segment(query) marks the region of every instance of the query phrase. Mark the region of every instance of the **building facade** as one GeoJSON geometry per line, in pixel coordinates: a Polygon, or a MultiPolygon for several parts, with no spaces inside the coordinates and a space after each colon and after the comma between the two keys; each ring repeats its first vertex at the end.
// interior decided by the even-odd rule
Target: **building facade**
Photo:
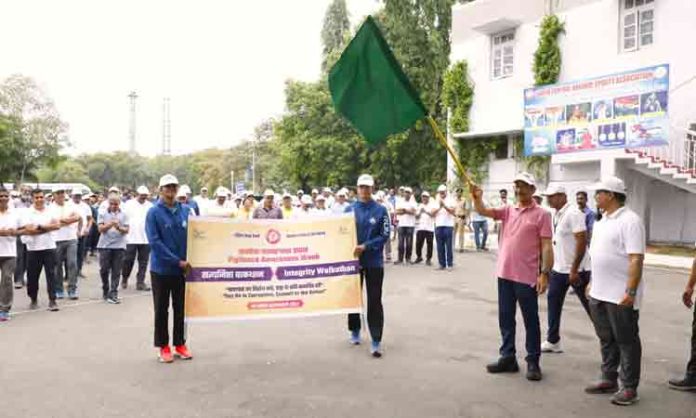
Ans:
{"type": "Polygon", "coordinates": [[[513,144],[524,134],[523,90],[534,85],[533,63],[542,18],[549,13],[556,14],[565,25],[565,33],[558,38],[563,60],[559,83],[585,79],[662,64],[670,65],[669,116],[669,146],[627,150],[619,149],[558,154],[552,156],[541,183],[562,182],[572,191],[584,189],[605,175],[615,175],[625,180],[629,191],[628,205],[645,219],[649,242],[693,244],[696,239],[696,56],[684,49],[696,36],[696,0],[477,0],[453,7],[453,17],[451,61],[467,60],[470,81],[474,88],[474,101],[470,114],[470,132],[449,132],[452,142],[480,139],[499,141],[501,149],[491,155],[484,189],[494,203],[499,188],[511,189],[514,174],[525,168],[525,163],[518,159],[513,144]]]}

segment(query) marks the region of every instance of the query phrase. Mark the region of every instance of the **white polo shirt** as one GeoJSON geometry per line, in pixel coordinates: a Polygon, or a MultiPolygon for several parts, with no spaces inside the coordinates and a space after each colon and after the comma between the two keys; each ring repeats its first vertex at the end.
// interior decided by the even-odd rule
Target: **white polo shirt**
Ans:
{"type": "MultiPolygon", "coordinates": [[[[644,254],[646,246],[645,229],[642,221],[637,214],[624,206],[610,215],[604,215],[600,221],[595,222],[590,248],[590,252],[592,271],[591,297],[598,300],[618,304],[624,297],[628,282],[629,254],[644,254]]],[[[645,284],[645,277],[641,278],[634,303],[634,309],[639,309],[645,284]]]]}
{"type": "Polygon", "coordinates": [[[417,219],[416,231],[425,231],[434,232],[435,224],[435,219],[431,214],[433,210],[437,209],[437,206],[432,200],[426,205],[422,203],[418,205],[417,212],[419,215],[417,219]]]}
{"type": "MultiPolygon", "coordinates": [[[[0,229],[12,229],[17,230],[20,226],[20,220],[17,209],[12,209],[8,208],[5,212],[0,212],[0,229]]],[[[16,236],[0,236],[0,257],[16,257],[16,236]]]]}
{"type": "MultiPolygon", "coordinates": [[[[74,215],[82,216],[73,202],[66,200],[62,206],[54,202],[48,209],[53,217],[54,218],[60,220],[68,218],[74,215]]],[[[54,241],[58,242],[76,240],[78,238],[77,233],[79,221],[62,227],[52,233],[54,241]]]]}
{"type": "MultiPolygon", "coordinates": [[[[554,232],[553,241],[554,261],[553,270],[558,273],[569,274],[573,263],[575,259],[575,245],[576,247],[575,233],[586,232],[585,215],[574,205],[568,203],[561,209],[555,212],[552,219],[554,232]]],[[[589,270],[589,256],[587,251],[579,267],[579,271],[589,270]]]]}
{"type": "Polygon", "coordinates": [[[153,207],[153,204],[147,200],[142,204],[136,199],[130,199],[121,206],[124,213],[125,213],[129,223],[129,231],[126,237],[127,244],[137,244],[135,245],[149,244],[145,230],[146,219],[148,211],[153,207]]]}
{"type": "MultiPolygon", "coordinates": [[[[416,223],[416,219],[415,215],[409,214],[404,214],[398,215],[397,213],[398,227],[415,227],[416,223]]],[[[412,199],[408,200],[402,199],[398,199],[396,205],[396,210],[402,209],[407,210],[417,210],[418,204],[412,199]]]]}
{"type": "MultiPolygon", "coordinates": [[[[436,208],[438,208],[435,218],[435,227],[454,227],[455,223],[455,216],[447,211],[443,206],[441,209],[440,204],[441,198],[438,196],[436,203],[436,208]]],[[[444,206],[453,210],[455,209],[457,203],[455,199],[448,195],[444,200],[444,206]]]]}
{"type": "Polygon", "coordinates": [[[80,215],[82,219],[82,224],[83,228],[81,234],[85,235],[89,232],[89,228],[87,224],[87,218],[92,216],[91,209],[89,205],[83,202],[76,204],[73,202],[77,211],[80,215]]]}
{"type": "MultiPolygon", "coordinates": [[[[44,208],[41,212],[32,206],[23,212],[21,220],[21,226],[33,225],[38,226],[45,226],[52,223],[57,220],[51,213],[50,208],[44,208]]],[[[37,235],[31,235],[25,236],[24,241],[27,247],[27,251],[40,251],[44,250],[55,249],[56,245],[52,233],[48,232],[37,235]]]]}

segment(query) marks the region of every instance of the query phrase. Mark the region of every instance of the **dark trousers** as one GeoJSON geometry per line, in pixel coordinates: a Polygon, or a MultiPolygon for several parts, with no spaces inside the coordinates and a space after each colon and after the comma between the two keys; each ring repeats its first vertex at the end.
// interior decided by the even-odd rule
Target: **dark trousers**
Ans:
{"type": "Polygon", "coordinates": [[[590,310],[596,333],[600,341],[602,360],[602,379],[609,381],[616,381],[617,377],[620,379],[622,388],[637,389],[640,378],[642,349],[638,326],[639,312],[631,307],[624,307],[613,303],[605,302],[590,298],[590,310]]]}
{"type": "Polygon", "coordinates": [[[433,253],[433,241],[434,233],[430,231],[420,230],[416,232],[416,253],[417,259],[422,259],[422,253],[423,245],[427,242],[427,251],[426,260],[429,261],[432,259],[433,253]]]}
{"type": "MultiPolygon", "coordinates": [[[[382,301],[382,289],[384,274],[384,269],[380,267],[378,268],[362,268],[360,273],[361,277],[361,286],[366,286],[367,298],[367,322],[373,342],[381,342],[384,323],[384,315],[382,301]]],[[[359,331],[361,328],[361,323],[360,314],[355,313],[348,315],[348,327],[350,331],[359,331]]]]}
{"type": "Polygon", "coordinates": [[[102,282],[103,297],[104,299],[109,298],[114,299],[118,297],[118,289],[125,251],[124,249],[99,249],[100,274],[102,282]]]}
{"type": "Polygon", "coordinates": [[[126,250],[122,274],[124,283],[127,283],[135,263],[137,257],[138,267],[136,276],[137,284],[144,284],[145,278],[150,252],[150,248],[148,244],[128,244],[126,250]]]}
{"type": "Polygon", "coordinates": [[[82,236],[78,239],[77,256],[77,274],[81,274],[84,261],[87,251],[87,237],[82,236]]]}
{"type": "Polygon", "coordinates": [[[87,239],[87,248],[90,254],[93,256],[96,250],[100,236],[96,220],[90,230],[87,239]]]}
{"type": "MultiPolygon", "coordinates": [[[[570,286],[569,279],[569,274],[565,274],[552,271],[549,278],[549,283],[547,299],[548,303],[548,330],[547,341],[556,345],[560,340],[560,327],[562,311],[567,292],[570,286]]],[[[590,317],[589,302],[585,293],[586,288],[590,280],[590,271],[584,271],[579,273],[579,280],[577,284],[572,285],[576,295],[587,313],[590,317]]]]}
{"type": "Polygon", "coordinates": [[[48,297],[50,301],[54,301],[56,298],[54,283],[55,285],[55,276],[56,254],[55,248],[50,250],[32,251],[26,251],[27,273],[27,294],[32,301],[36,300],[38,295],[39,281],[40,276],[43,268],[46,279],[48,297]]]}
{"type": "Polygon", "coordinates": [[[438,260],[441,268],[453,267],[453,235],[454,227],[435,227],[435,235],[437,243],[438,260]]]}
{"type": "Polygon", "coordinates": [[[505,279],[499,277],[498,283],[499,325],[502,338],[502,343],[500,350],[501,357],[516,357],[515,343],[516,325],[516,309],[519,302],[526,331],[526,347],[527,353],[526,362],[538,363],[541,351],[541,336],[538,309],[538,297],[535,287],[505,279]]]}
{"type": "Polygon", "coordinates": [[[160,275],[151,271],[151,283],[154,306],[154,345],[157,347],[169,346],[168,318],[170,299],[173,311],[173,342],[175,346],[184,345],[185,341],[184,311],[185,295],[185,279],[184,275],[172,276],[160,275]]]}
{"type": "Polygon", "coordinates": [[[691,352],[691,357],[689,362],[687,366],[687,374],[691,376],[696,377],[696,305],[694,308],[694,316],[692,326],[691,352]]]}
{"type": "Polygon", "coordinates": [[[15,283],[24,285],[25,281],[25,275],[27,268],[27,252],[26,245],[22,243],[20,237],[17,237],[16,242],[17,255],[17,259],[14,274],[14,281],[15,283]]]}
{"type": "Polygon", "coordinates": [[[411,260],[413,248],[413,239],[414,227],[398,227],[398,261],[404,261],[404,257],[407,262],[411,260]]]}
{"type": "Polygon", "coordinates": [[[484,220],[485,221],[473,221],[472,224],[474,232],[474,237],[477,250],[485,249],[487,241],[488,235],[488,222],[484,220]]]}

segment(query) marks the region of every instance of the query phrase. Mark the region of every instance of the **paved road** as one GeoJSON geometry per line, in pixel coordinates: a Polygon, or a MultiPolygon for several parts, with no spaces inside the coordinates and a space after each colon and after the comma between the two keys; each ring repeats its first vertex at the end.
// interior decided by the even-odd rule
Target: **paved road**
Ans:
{"type": "MultiPolygon", "coordinates": [[[[82,300],[75,304],[63,303],[61,312],[21,312],[29,304],[23,291],[16,298],[17,314],[10,323],[0,325],[0,409],[2,417],[195,417],[595,417],[696,417],[696,394],[674,392],[665,387],[666,378],[682,372],[690,338],[690,314],[678,304],[685,277],[685,272],[649,269],[646,274],[649,285],[641,319],[644,353],[640,404],[626,409],[609,404],[608,397],[584,395],[583,386],[598,374],[599,348],[590,323],[575,298],[569,299],[563,326],[566,354],[546,355],[541,361],[545,376],[541,383],[527,383],[523,375],[487,376],[483,365],[496,357],[499,340],[493,254],[466,253],[457,256],[455,272],[437,272],[425,267],[388,266],[385,287],[385,356],[378,361],[369,357],[367,346],[349,347],[343,317],[255,321],[189,327],[190,347],[196,357],[192,362],[178,361],[171,365],[157,364],[151,342],[151,296],[126,290],[122,306],[102,304],[94,261],[88,268],[91,278],[83,282],[82,300]]],[[[518,347],[524,347],[522,336],[518,334],[518,347]]]]}

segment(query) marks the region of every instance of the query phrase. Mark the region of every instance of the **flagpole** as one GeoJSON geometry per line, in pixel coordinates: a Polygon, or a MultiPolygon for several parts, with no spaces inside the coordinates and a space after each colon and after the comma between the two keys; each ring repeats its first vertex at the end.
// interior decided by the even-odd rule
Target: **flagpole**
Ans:
{"type": "Polygon", "coordinates": [[[470,187],[475,184],[462,165],[458,157],[448,142],[439,128],[436,122],[432,117],[433,116],[428,115],[426,119],[430,125],[436,137],[443,146],[448,152],[455,163],[459,172],[460,176],[465,179],[469,186],[470,187]]]}

